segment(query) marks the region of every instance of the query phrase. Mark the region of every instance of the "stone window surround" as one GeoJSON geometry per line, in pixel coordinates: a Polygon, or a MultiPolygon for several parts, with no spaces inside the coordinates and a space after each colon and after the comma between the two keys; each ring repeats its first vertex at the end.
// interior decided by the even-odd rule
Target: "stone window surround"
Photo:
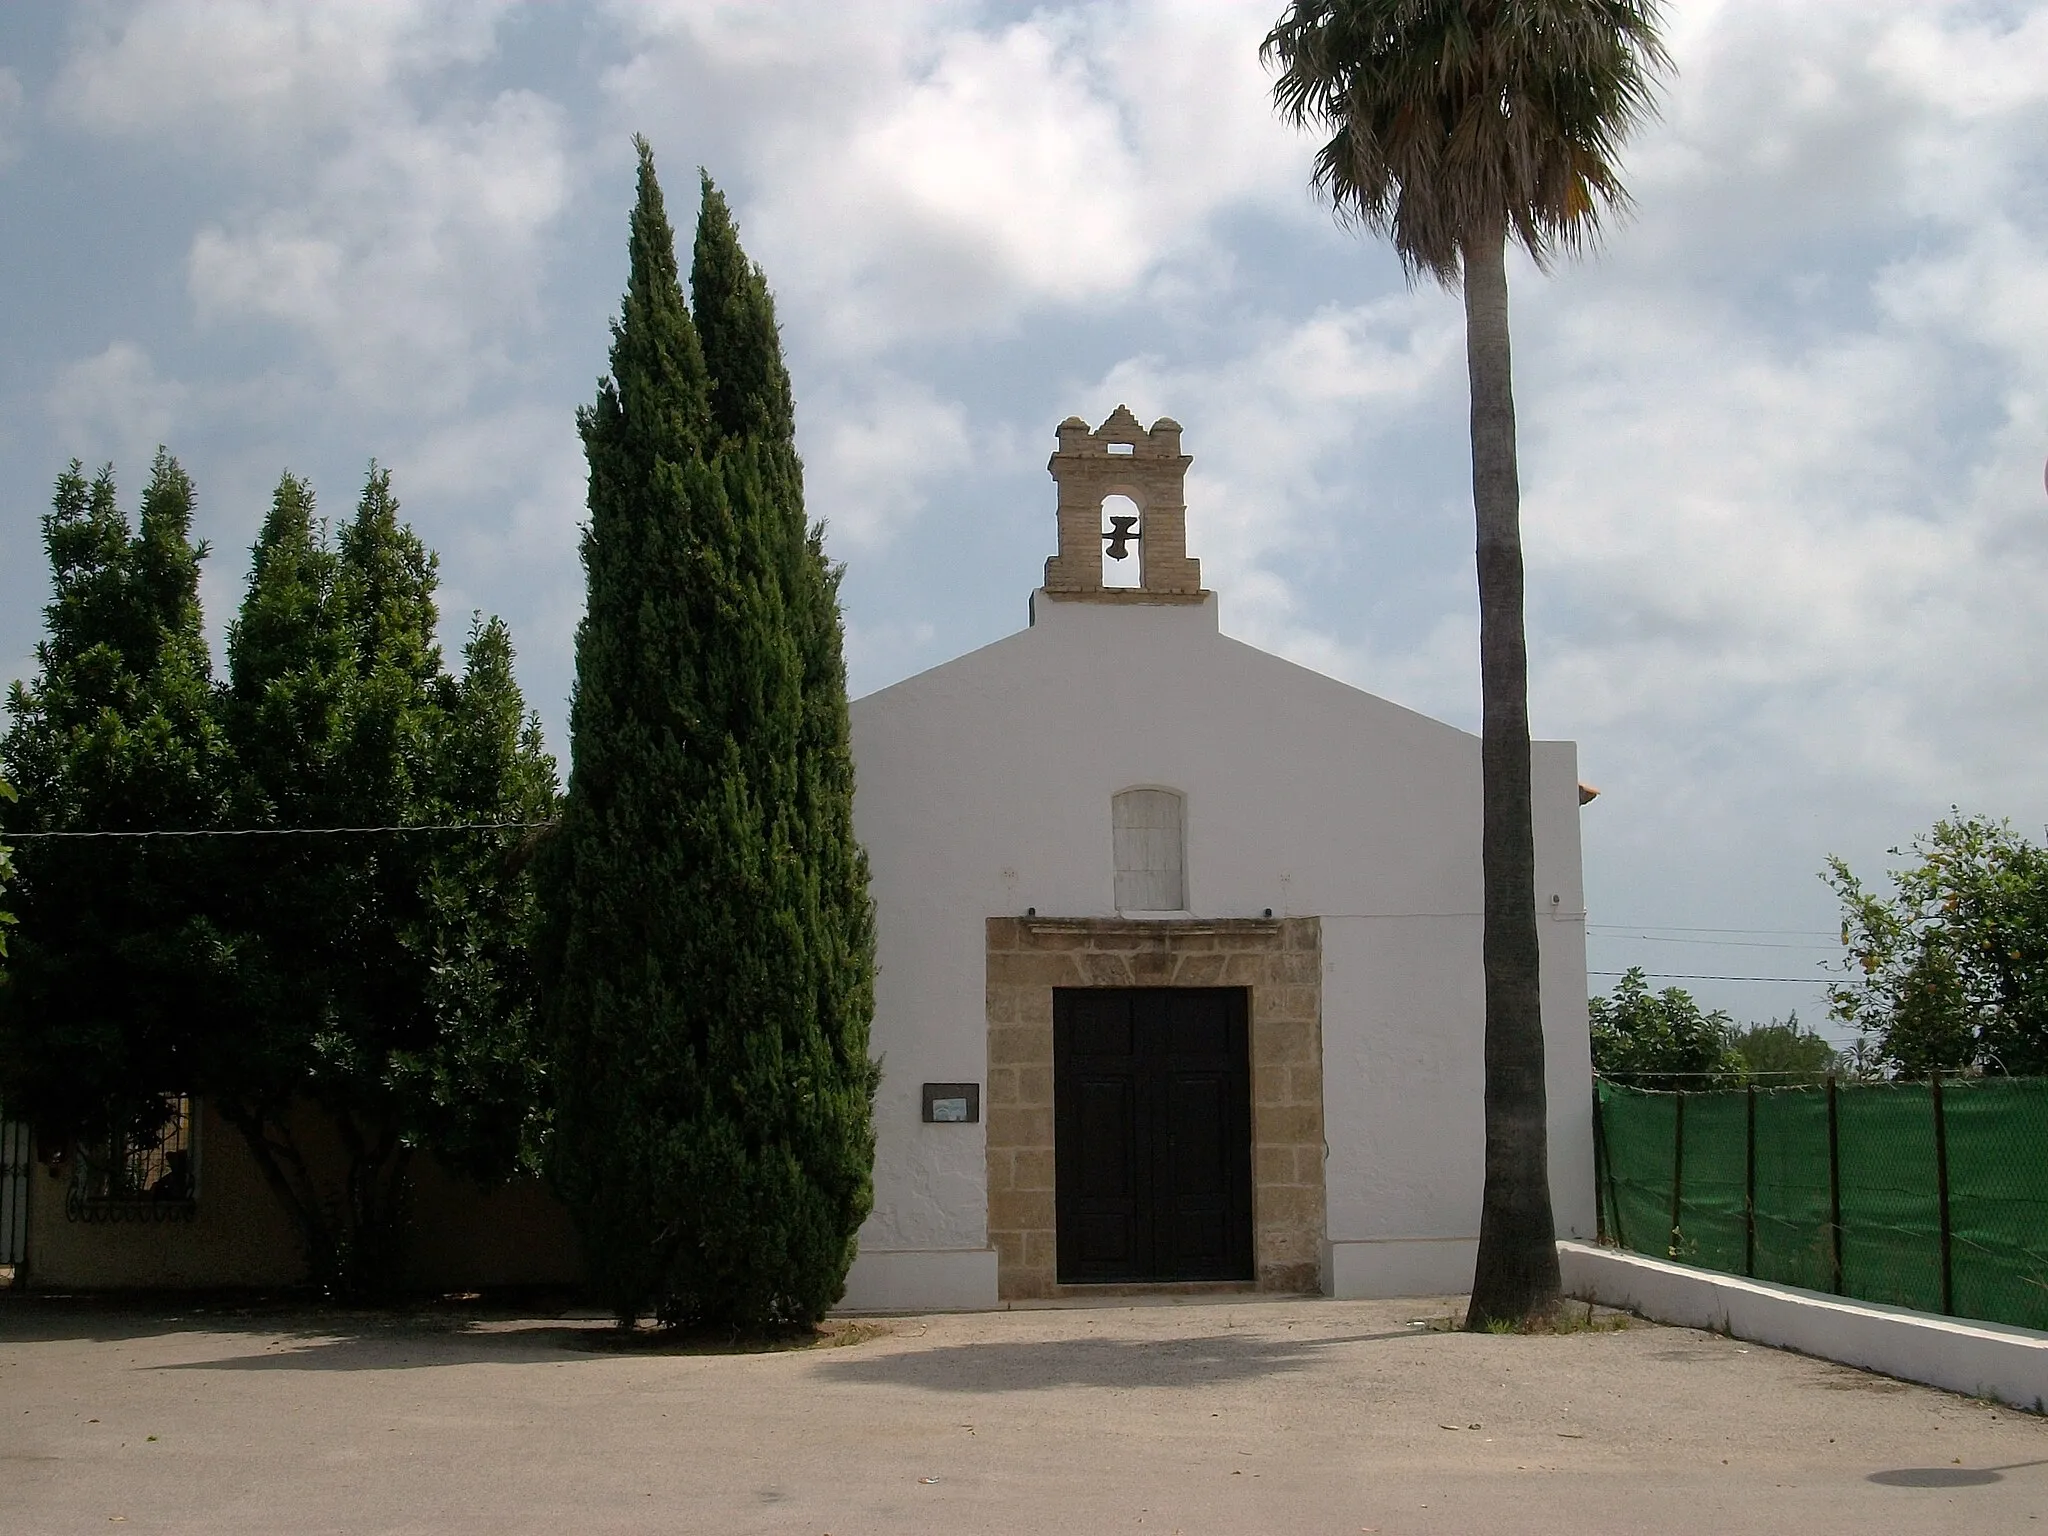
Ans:
{"type": "Polygon", "coordinates": [[[1253,1160],[1254,1285],[1263,1292],[1317,1291],[1326,1209],[1322,1085],[1320,920],[1315,918],[1193,920],[990,918],[985,925],[988,1080],[985,1096],[989,1242],[996,1252],[998,1298],[1013,1300],[1102,1293],[1103,1286],[1058,1286],[1055,1261],[1053,1118],[1053,990],[1064,987],[1239,986],[1249,990],[1253,1160]]]}

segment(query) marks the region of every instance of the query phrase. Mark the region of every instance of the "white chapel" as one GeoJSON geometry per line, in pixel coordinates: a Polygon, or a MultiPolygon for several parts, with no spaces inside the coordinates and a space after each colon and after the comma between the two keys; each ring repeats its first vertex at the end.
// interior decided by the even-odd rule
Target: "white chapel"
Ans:
{"type": "MultiPolygon", "coordinates": [[[[1166,418],[1146,429],[1122,406],[1097,429],[1070,417],[1048,466],[1058,489],[1058,544],[1023,631],[854,702],[857,831],[871,856],[878,936],[875,1202],[843,1302],[850,1309],[961,1309],[1117,1287],[1239,1287],[1361,1297],[1457,1292],[1470,1286],[1483,1180],[1479,738],[1227,637],[1186,542],[1182,428],[1166,418]],[[1136,560],[1135,587],[1104,585],[1104,551],[1136,560]],[[1135,502],[1136,517],[1104,517],[1110,496],[1135,502]]],[[[1591,1237],[1594,1217],[1586,963],[1575,745],[1540,741],[1532,751],[1552,1194],[1559,1236],[1591,1237]]]]}

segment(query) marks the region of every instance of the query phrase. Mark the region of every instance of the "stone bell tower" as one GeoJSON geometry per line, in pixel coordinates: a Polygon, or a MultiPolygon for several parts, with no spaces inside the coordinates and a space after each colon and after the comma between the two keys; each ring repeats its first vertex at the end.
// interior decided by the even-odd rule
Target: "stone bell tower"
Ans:
{"type": "Polygon", "coordinates": [[[1058,447],[1047,465],[1058,486],[1058,554],[1046,562],[1045,595],[1056,599],[1141,603],[1190,603],[1202,600],[1199,562],[1186,556],[1184,478],[1191,459],[1181,452],[1181,426],[1170,418],[1161,418],[1147,431],[1125,406],[1121,405],[1093,432],[1084,420],[1071,416],[1057,429],[1058,447]],[[1101,577],[1105,542],[1116,555],[1135,545],[1140,580],[1135,588],[1104,588],[1101,577]],[[1102,528],[1102,504],[1111,495],[1127,496],[1139,509],[1138,518],[1116,517],[1107,531],[1102,528]]]}

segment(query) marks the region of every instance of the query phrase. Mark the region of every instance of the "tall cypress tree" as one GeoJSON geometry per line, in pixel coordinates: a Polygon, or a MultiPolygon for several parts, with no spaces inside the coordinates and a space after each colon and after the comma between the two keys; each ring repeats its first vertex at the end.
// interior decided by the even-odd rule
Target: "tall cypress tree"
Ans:
{"type": "Polygon", "coordinates": [[[610,374],[579,422],[590,466],[586,615],[578,633],[570,783],[561,827],[546,851],[546,1011],[554,1041],[555,1179],[578,1218],[594,1282],[623,1321],[652,1306],[663,1321],[744,1324],[814,1321],[838,1298],[870,1195],[872,1067],[866,1056],[871,960],[864,871],[850,834],[850,776],[830,574],[804,528],[787,393],[765,289],[707,194],[696,320],[684,300],[672,235],[648,145],[636,140],[640,161],[627,290],[613,333],[610,374]]]}
{"type": "Polygon", "coordinates": [[[840,571],[825,558],[822,527],[807,523],[791,389],[765,276],[743,253],[725,200],[705,174],[693,253],[690,296],[710,378],[712,413],[729,500],[752,511],[770,574],[781,590],[784,622],[799,675],[793,761],[772,765],[789,787],[775,830],[775,886],[769,897],[777,933],[779,1058],[767,1087],[783,1094],[784,1131],[803,1179],[781,1215],[780,1234],[791,1271],[817,1287],[817,1312],[839,1299],[856,1232],[872,1204],[872,1100],[878,1074],[867,1053],[873,1006],[873,927],[867,862],[853,829],[854,774],[838,594],[840,571]]]}

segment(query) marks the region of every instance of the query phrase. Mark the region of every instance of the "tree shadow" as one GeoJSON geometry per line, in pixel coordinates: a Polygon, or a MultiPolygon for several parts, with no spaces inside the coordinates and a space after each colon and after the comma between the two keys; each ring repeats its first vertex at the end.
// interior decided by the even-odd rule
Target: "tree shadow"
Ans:
{"type": "Polygon", "coordinates": [[[888,1331],[877,1323],[833,1323],[813,1335],[777,1333],[755,1335],[642,1328],[626,1333],[607,1321],[535,1321],[500,1324],[472,1322],[440,1327],[401,1323],[346,1332],[311,1328],[297,1341],[258,1353],[153,1366],[162,1371],[384,1371],[480,1364],[518,1364],[545,1358],[558,1362],[612,1356],[722,1356],[779,1354],[838,1348],[867,1341],[888,1331]]]}
{"type": "Polygon", "coordinates": [[[2048,1459],[2037,1459],[1987,1468],[1969,1468],[1956,1465],[1891,1469],[1868,1474],[1865,1481],[1886,1486],[1920,1488],[1954,1488],[1989,1485],[2001,1482],[2005,1472],[2048,1465],[2048,1459]]]}
{"type": "Polygon", "coordinates": [[[12,1342],[123,1342],[190,1332],[331,1334],[398,1329],[444,1331],[496,1320],[560,1319],[577,1301],[558,1287],[544,1290],[402,1296],[387,1303],[353,1306],[325,1301],[308,1291],[217,1291],[0,1294],[0,1336],[12,1342]]]}
{"type": "Polygon", "coordinates": [[[1108,1339],[968,1343],[875,1352],[841,1349],[891,1331],[887,1324],[852,1320],[830,1322],[823,1338],[737,1337],[641,1330],[624,1334],[605,1319],[562,1315],[561,1301],[543,1310],[455,1297],[377,1309],[326,1306],[297,1295],[235,1295],[203,1297],[12,1297],[0,1299],[0,1334],[11,1344],[46,1342],[124,1343],[194,1334],[231,1342],[229,1352],[213,1358],[169,1361],[142,1368],[158,1371],[390,1371],[469,1365],[593,1360],[618,1355],[816,1353],[823,1378],[853,1385],[895,1385],[955,1393],[998,1393],[1071,1387],[1194,1386],[1260,1379],[1304,1368],[1334,1347],[1423,1337],[1415,1328],[1332,1337],[1276,1337],[1248,1331],[1152,1341],[1108,1339]]]}
{"type": "Polygon", "coordinates": [[[819,1367],[826,1379],[867,1386],[905,1386],[940,1392],[992,1394],[1078,1387],[1197,1387],[1261,1379],[1307,1368],[1318,1355],[1336,1347],[1419,1337],[1413,1329],[1335,1337],[1285,1338],[1235,1333],[1154,1341],[1099,1339],[956,1344],[828,1360],[819,1367]]]}
{"type": "Polygon", "coordinates": [[[1865,1481],[1886,1486],[1924,1488],[1951,1488],[1992,1484],[2003,1480],[2003,1474],[1993,1469],[1975,1469],[1951,1466],[1947,1467],[1910,1468],[1895,1469],[1868,1474],[1865,1481]]]}
{"type": "Polygon", "coordinates": [[[483,1364],[514,1364],[542,1358],[592,1358],[597,1352],[585,1339],[606,1325],[537,1324],[489,1331],[392,1326],[342,1333],[314,1327],[261,1352],[203,1360],[166,1363],[148,1368],[157,1371],[385,1371],[483,1364]]]}
{"type": "Polygon", "coordinates": [[[473,1297],[423,1298],[376,1309],[324,1305],[299,1294],[211,1293],[203,1295],[12,1296],[0,1299],[0,1335],[11,1345],[59,1343],[129,1343],[194,1334],[266,1342],[266,1349],[221,1360],[163,1365],[153,1369],[386,1368],[395,1363],[436,1364],[515,1356],[548,1350],[584,1355],[590,1351],[586,1338],[615,1332],[607,1322],[578,1322],[560,1317],[560,1304],[545,1308],[521,1306],[516,1297],[498,1305],[473,1297]]]}

